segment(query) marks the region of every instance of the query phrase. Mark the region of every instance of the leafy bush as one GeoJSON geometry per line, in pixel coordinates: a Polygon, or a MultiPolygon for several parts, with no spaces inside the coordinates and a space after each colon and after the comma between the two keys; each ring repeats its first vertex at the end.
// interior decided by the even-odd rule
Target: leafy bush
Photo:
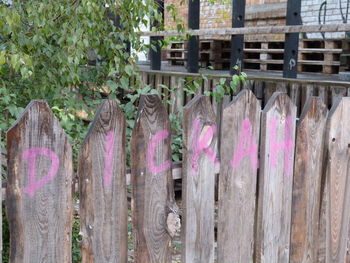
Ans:
{"type": "MultiPolygon", "coordinates": [[[[141,27],[149,25],[148,17],[158,21],[162,19],[154,0],[122,0],[118,1],[106,0],[47,0],[13,1],[13,5],[8,5],[8,1],[0,0],[0,130],[7,130],[20,115],[27,104],[33,99],[45,99],[71,139],[73,147],[74,159],[87,130],[88,126],[78,114],[84,113],[89,121],[103,98],[115,99],[125,113],[127,125],[127,137],[130,138],[136,112],[138,99],[142,94],[157,93],[151,86],[142,87],[136,65],[137,59],[136,52],[132,53],[128,51],[129,43],[135,51],[148,50],[150,46],[145,45],[137,32],[141,27]]],[[[170,115],[173,133],[173,161],[182,161],[182,132],[181,127],[182,115],[181,108],[179,113],[170,115]]],[[[74,220],[73,228],[72,249],[73,262],[80,262],[79,239],[79,220],[74,220]]],[[[209,94],[220,100],[225,93],[229,93],[238,84],[234,76],[228,88],[225,81],[220,81],[218,88],[209,94]]],[[[3,262],[8,262],[9,242],[8,224],[3,213],[3,262]]],[[[201,87],[204,77],[197,79],[186,79],[184,89],[187,95],[193,94],[201,87]]],[[[178,25],[177,30],[183,30],[182,21],[176,18],[177,10],[171,5],[166,8],[178,25]]],[[[1,148],[4,148],[5,133],[2,132],[1,148]]],[[[170,98],[164,98],[164,104],[171,103],[170,98]]],[[[170,93],[174,89],[164,86],[170,93]]]]}

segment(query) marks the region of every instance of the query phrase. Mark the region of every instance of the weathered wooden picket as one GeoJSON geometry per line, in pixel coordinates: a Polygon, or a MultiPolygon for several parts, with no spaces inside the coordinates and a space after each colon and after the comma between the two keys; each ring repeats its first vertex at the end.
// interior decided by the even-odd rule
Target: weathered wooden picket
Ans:
{"type": "MultiPolygon", "coordinates": [[[[321,98],[309,97],[298,121],[297,109],[286,93],[274,93],[264,109],[251,91],[245,88],[223,109],[219,128],[216,115],[208,97],[197,95],[184,109],[183,124],[182,201],[177,203],[174,196],[171,156],[171,128],[166,109],[157,95],[145,95],[140,99],[139,110],[131,141],[131,180],[132,192],[131,213],[128,209],[127,199],[125,118],[115,102],[109,100],[103,101],[80,151],[78,165],[82,251],[83,262],[127,262],[128,246],[127,219],[130,212],[133,220],[134,248],[134,262],[172,262],[172,239],[180,232],[182,243],[182,262],[258,263],[317,262],[337,263],[349,262],[350,182],[350,97],[339,98],[329,113],[321,98]],[[215,200],[216,173],[218,173],[218,200],[215,200]]],[[[19,119],[7,133],[7,169],[6,206],[10,229],[10,263],[29,262],[71,262],[71,236],[73,205],[73,167],[71,146],[58,121],[44,101],[32,101],[19,119]]]]}

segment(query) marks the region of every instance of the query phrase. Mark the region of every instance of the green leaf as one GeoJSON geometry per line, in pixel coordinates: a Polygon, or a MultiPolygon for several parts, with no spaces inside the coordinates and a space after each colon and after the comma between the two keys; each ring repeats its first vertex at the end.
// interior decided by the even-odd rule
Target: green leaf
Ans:
{"type": "Polygon", "coordinates": [[[4,65],[6,62],[6,51],[4,50],[3,49],[0,53],[0,66],[4,65]]]}
{"type": "Polygon", "coordinates": [[[110,88],[112,92],[115,92],[116,91],[118,86],[117,85],[114,81],[110,80],[109,79],[106,83],[106,85],[110,88]]]}
{"type": "Polygon", "coordinates": [[[130,65],[126,65],[125,67],[125,71],[130,77],[132,75],[133,71],[133,67],[130,65]]]}

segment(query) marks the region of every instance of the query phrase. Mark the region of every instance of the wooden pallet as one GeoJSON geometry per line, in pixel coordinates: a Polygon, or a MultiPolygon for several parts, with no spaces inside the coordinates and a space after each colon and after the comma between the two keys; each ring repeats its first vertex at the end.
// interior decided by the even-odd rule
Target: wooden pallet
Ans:
{"type": "Polygon", "coordinates": [[[350,39],[344,39],[343,41],[342,52],[340,56],[340,61],[341,65],[340,68],[340,72],[349,72],[350,70],[350,39]]]}
{"type": "Polygon", "coordinates": [[[336,39],[301,39],[300,42],[298,62],[298,68],[299,72],[308,73],[338,74],[340,65],[340,55],[342,52],[342,40],[336,39]]]}
{"type": "Polygon", "coordinates": [[[245,41],[244,46],[244,68],[247,69],[265,71],[282,71],[283,69],[284,42],[279,40],[274,40],[270,41],[245,41]]]}
{"type": "MultiPolygon", "coordinates": [[[[343,44],[341,39],[301,39],[300,44],[298,62],[298,72],[304,73],[338,74],[340,66],[340,58],[343,44]]],[[[284,41],[278,40],[266,40],[258,41],[246,40],[244,44],[244,69],[263,71],[283,71],[284,45],[284,41]]],[[[200,40],[200,63],[201,67],[206,67],[210,66],[214,69],[219,70],[228,70],[230,66],[230,41],[224,40],[208,39],[210,40],[200,40]]],[[[171,49],[168,53],[168,60],[172,65],[179,64],[183,64],[187,57],[185,46],[185,42],[174,42],[171,49]]]]}
{"type": "Polygon", "coordinates": [[[221,70],[228,69],[229,67],[230,51],[231,53],[230,46],[230,41],[224,40],[208,39],[210,40],[201,40],[200,43],[200,59],[201,63],[207,66],[211,66],[213,69],[217,70],[221,70]]]}
{"type": "Polygon", "coordinates": [[[173,42],[168,46],[167,51],[166,59],[170,65],[186,65],[187,59],[187,42],[181,41],[176,41],[178,42],[173,42]]]}

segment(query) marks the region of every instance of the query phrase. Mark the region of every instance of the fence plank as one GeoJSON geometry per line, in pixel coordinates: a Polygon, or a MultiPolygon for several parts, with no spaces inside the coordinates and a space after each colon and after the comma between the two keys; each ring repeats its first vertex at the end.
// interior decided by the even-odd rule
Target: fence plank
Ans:
{"type": "Polygon", "coordinates": [[[265,83],[264,92],[264,104],[266,105],[269,101],[272,96],[276,91],[277,87],[276,89],[277,84],[274,82],[267,82],[265,83]]]}
{"type": "MultiPolygon", "coordinates": [[[[3,201],[2,192],[2,167],[3,163],[2,156],[3,155],[2,150],[2,146],[0,149],[0,187],[1,185],[0,192],[0,204],[1,202],[0,211],[1,216],[0,219],[0,237],[1,235],[0,242],[0,248],[1,256],[3,251],[2,236],[2,213],[2,199],[3,201]]],[[[0,134],[0,146],[1,144],[1,132],[0,134]]],[[[2,263],[2,256],[0,258],[0,263],[2,263]]]]}
{"type": "Polygon", "coordinates": [[[171,104],[172,102],[171,109],[170,113],[178,113],[179,110],[183,107],[184,101],[184,92],[183,90],[184,80],[183,78],[171,77],[171,88],[174,89],[171,93],[171,104]]]}
{"type": "Polygon", "coordinates": [[[301,96],[300,93],[301,86],[299,84],[295,83],[291,83],[290,86],[290,94],[289,94],[292,101],[297,107],[297,116],[301,115],[300,114],[300,103],[301,105],[300,96],[301,96]]]}
{"type": "Polygon", "coordinates": [[[182,236],[182,262],[186,263],[199,262],[214,262],[214,198],[215,176],[215,167],[217,151],[217,132],[215,122],[216,118],[209,100],[210,97],[198,95],[184,108],[184,113],[183,126],[184,130],[183,177],[182,187],[183,201],[183,224],[184,224],[182,236]]]}
{"type": "Polygon", "coordinates": [[[134,258],[135,262],[171,262],[172,243],[171,240],[174,234],[174,230],[178,230],[179,225],[166,225],[172,217],[177,215],[177,208],[175,204],[173,186],[171,166],[170,133],[171,135],[169,119],[162,103],[158,96],[154,95],[141,96],[139,110],[132,137],[131,146],[131,154],[132,162],[131,173],[133,191],[132,195],[133,199],[132,205],[134,234],[135,242],[135,254],[134,258]]]}
{"type": "MultiPolygon", "coordinates": [[[[326,220],[326,206],[327,208],[326,200],[327,186],[325,183],[325,176],[322,177],[321,192],[320,217],[319,222],[319,223],[318,246],[317,263],[325,263],[326,261],[326,220]]],[[[326,158],[324,158],[324,167],[326,167],[326,158]]]]}
{"type": "Polygon", "coordinates": [[[257,218],[257,251],[256,249],[257,262],[276,263],[285,263],[289,262],[290,230],[291,210],[293,175],[293,169],[296,115],[296,107],[291,101],[287,94],[283,93],[274,93],[265,108],[262,115],[261,140],[261,163],[259,182],[258,213],[257,218]]]}
{"type": "Polygon", "coordinates": [[[160,85],[162,85],[163,81],[163,76],[158,74],[156,75],[155,76],[155,87],[158,92],[159,95],[162,94],[162,89],[160,85]]]}
{"type": "Polygon", "coordinates": [[[320,206],[321,188],[321,178],[323,170],[324,148],[325,131],[328,111],[321,98],[311,97],[306,103],[297,128],[297,133],[294,172],[293,197],[292,208],[291,231],[291,245],[290,262],[296,263],[317,262],[317,248],[320,206]]]}
{"type": "Polygon", "coordinates": [[[22,116],[7,133],[8,175],[8,182],[6,196],[7,210],[10,232],[10,262],[50,262],[54,263],[61,262],[71,262],[72,195],[72,154],[70,144],[63,130],[45,101],[32,101],[25,110],[22,116]]]}
{"type": "Polygon", "coordinates": [[[218,262],[229,262],[246,263],[253,262],[254,242],[254,230],[257,176],[258,162],[258,150],[260,130],[260,113],[261,107],[259,102],[250,90],[245,89],[241,91],[231,104],[224,110],[222,123],[221,146],[221,166],[219,180],[219,202],[218,225],[218,262]]]}
{"type": "Polygon", "coordinates": [[[324,86],[319,86],[317,87],[318,89],[318,97],[320,97],[328,109],[328,87],[324,86]]]}
{"type": "Polygon", "coordinates": [[[126,189],[125,164],[125,151],[126,147],[125,136],[125,119],[123,114],[114,101],[105,100],[100,107],[81,149],[79,153],[78,168],[80,195],[80,211],[82,243],[82,262],[127,262],[127,218],[128,214],[126,189]]]}
{"type": "Polygon", "coordinates": [[[332,86],[331,88],[330,86],[331,97],[331,101],[332,105],[336,103],[339,98],[342,97],[347,96],[347,91],[346,87],[332,86]]]}
{"type": "Polygon", "coordinates": [[[306,84],[308,85],[302,85],[301,88],[301,109],[304,109],[306,103],[309,98],[314,96],[315,94],[315,90],[314,85],[310,84],[306,84]]]}
{"type": "Polygon", "coordinates": [[[326,212],[326,262],[345,262],[349,223],[350,217],[350,182],[349,178],[350,168],[350,124],[349,120],[350,112],[350,98],[346,97],[338,100],[333,106],[329,115],[327,143],[328,153],[328,163],[326,177],[327,191],[326,212]]]}

